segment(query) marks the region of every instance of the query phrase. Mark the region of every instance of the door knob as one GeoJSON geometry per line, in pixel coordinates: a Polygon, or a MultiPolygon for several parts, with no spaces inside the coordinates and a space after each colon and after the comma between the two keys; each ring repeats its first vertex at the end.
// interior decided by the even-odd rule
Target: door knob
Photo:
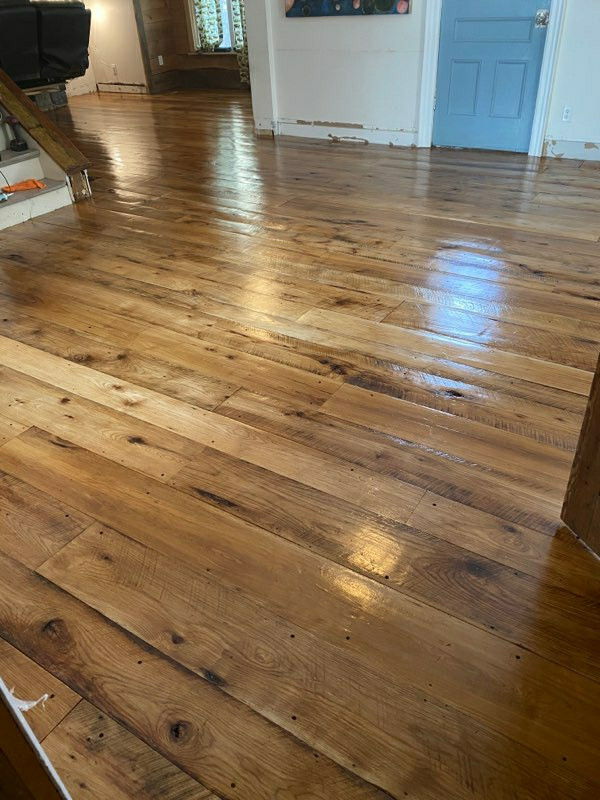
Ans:
{"type": "Polygon", "coordinates": [[[549,9],[541,9],[536,12],[535,21],[535,28],[544,28],[548,27],[550,15],[549,9]]]}

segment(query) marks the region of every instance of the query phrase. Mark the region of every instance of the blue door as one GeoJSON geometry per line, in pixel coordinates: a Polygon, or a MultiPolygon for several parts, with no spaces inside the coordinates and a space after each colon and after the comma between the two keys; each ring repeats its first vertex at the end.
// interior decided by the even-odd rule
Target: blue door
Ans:
{"type": "Polygon", "coordinates": [[[439,146],[491,149],[528,152],[546,34],[544,19],[536,18],[537,12],[550,6],[549,0],[443,0],[433,144],[439,146]]]}

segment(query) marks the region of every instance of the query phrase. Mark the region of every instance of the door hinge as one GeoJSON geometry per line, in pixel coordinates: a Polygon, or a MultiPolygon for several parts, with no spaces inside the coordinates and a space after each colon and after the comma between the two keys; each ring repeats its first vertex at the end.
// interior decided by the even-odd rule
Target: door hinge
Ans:
{"type": "Polygon", "coordinates": [[[548,27],[550,17],[550,13],[549,9],[541,9],[536,12],[535,21],[535,28],[544,28],[548,27]]]}

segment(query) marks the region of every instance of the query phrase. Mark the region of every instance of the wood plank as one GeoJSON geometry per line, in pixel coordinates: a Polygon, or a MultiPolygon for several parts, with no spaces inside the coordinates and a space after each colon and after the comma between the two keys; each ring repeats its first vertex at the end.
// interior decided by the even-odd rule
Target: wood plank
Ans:
{"type": "Polygon", "coordinates": [[[501,469],[526,484],[531,474],[549,476],[547,495],[556,497],[557,491],[556,486],[565,480],[569,466],[570,455],[561,450],[519,436],[436,410],[427,409],[399,398],[384,397],[357,387],[344,385],[321,407],[323,412],[368,428],[386,433],[396,438],[417,442],[433,450],[444,451],[463,460],[476,463],[485,470],[501,469]]]}
{"type": "MultiPolygon", "coordinates": [[[[378,347],[379,357],[349,351],[345,337],[264,317],[253,319],[251,327],[208,316],[197,311],[183,313],[180,309],[142,298],[123,301],[123,294],[95,284],[84,291],[71,283],[70,292],[90,310],[73,321],[78,330],[87,330],[89,320],[98,319],[102,325],[105,308],[98,308],[98,304],[119,309],[128,322],[131,316],[153,322],[173,330],[325,376],[340,383],[344,380],[374,390],[409,399],[413,397],[421,404],[480,420],[490,425],[571,449],[575,448],[584,406],[582,397],[524,381],[510,379],[454,362],[378,347]]],[[[45,305],[29,305],[30,296],[23,291],[23,302],[27,304],[27,314],[70,320],[72,316],[63,310],[69,305],[66,288],[57,299],[56,279],[43,278],[45,305]],[[58,301],[60,306],[53,313],[53,308],[58,301]]],[[[107,322],[109,335],[113,338],[113,323],[111,317],[107,322]]],[[[115,342],[122,347],[122,336],[115,342]]],[[[20,286],[25,281],[21,273],[20,286]]]]}
{"type": "Polygon", "coordinates": [[[80,701],[80,697],[66,685],[3,639],[0,639],[0,667],[2,680],[18,699],[26,701],[34,701],[47,694],[47,699],[23,714],[40,742],[51,732],[80,701]]]}
{"type": "Polygon", "coordinates": [[[466,506],[435,494],[428,491],[406,523],[475,553],[538,578],[545,583],[563,587],[571,592],[597,599],[600,591],[600,573],[592,556],[579,546],[575,538],[565,528],[561,528],[552,536],[547,536],[466,506]]]}
{"type": "Polygon", "coordinates": [[[5,336],[13,338],[77,364],[93,365],[95,369],[115,379],[132,381],[140,385],[160,392],[164,395],[178,398],[202,407],[213,408],[236,391],[239,385],[226,381],[213,368],[211,375],[157,358],[130,347],[116,347],[105,344],[103,340],[85,333],[76,332],[61,325],[45,323],[25,315],[13,315],[3,321],[2,329],[5,336]]]}
{"type": "Polygon", "coordinates": [[[59,388],[153,424],[203,445],[213,445],[217,449],[250,461],[340,497],[346,497],[350,486],[354,493],[354,501],[378,513],[388,513],[396,518],[407,517],[423,495],[423,491],[399,480],[380,478],[359,467],[352,466],[341,459],[314,453],[308,448],[277,436],[257,436],[254,428],[124,381],[113,382],[102,374],[78,363],[70,362],[0,336],[0,363],[59,388]],[[376,482],[376,492],[371,491],[376,482]]]}
{"type": "Polygon", "coordinates": [[[5,408],[24,424],[20,426],[23,430],[36,423],[59,438],[65,439],[100,455],[156,478],[168,478],[185,466],[187,457],[198,455],[204,449],[190,440],[90,401],[4,367],[0,371],[0,408],[5,408]]]}
{"type": "Polygon", "coordinates": [[[449,309],[442,315],[428,306],[405,302],[382,321],[413,330],[424,330],[443,335],[450,326],[455,337],[501,350],[514,352],[540,359],[590,371],[595,364],[598,348],[597,342],[559,333],[542,331],[513,325],[504,321],[466,311],[449,309]]]}
{"type": "Polygon", "coordinates": [[[448,703],[549,758],[567,758],[570,766],[593,780],[596,772],[590,761],[597,720],[583,710],[600,700],[600,685],[476,627],[417,602],[360,575],[179,492],[73,447],[56,447],[50,438],[34,429],[0,448],[0,467],[18,473],[26,469],[30,481],[46,485],[51,474],[56,492],[72,499],[103,522],[120,529],[139,542],[214,575],[221,582],[235,586],[277,614],[281,614],[333,644],[344,646],[350,654],[368,653],[378,670],[417,687],[448,703]],[[524,725],[522,695],[528,695],[527,725],[524,725]],[[506,673],[518,670],[519,682],[506,682],[506,673]],[[81,491],[83,486],[94,486],[93,493],[81,491]],[[425,662],[418,654],[432,654],[425,662]],[[306,596],[306,585],[312,586],[310,596],[306,596]],[[469,681],[474,672],[482,678],[469,681]]]}
{"type": "MultiPolygon", "coordinates": [[[[585,371],[572,367],[549,363],[526,356],[489,349],[483,346],[467,343],[453,337],[403,329],[391,325],[356,319],[353,325],[353,335],[358,341],[354,346],[360,349],[369,347],[368,341],[382,342],[387,345],[413,349],[419,352],[438,357],[451,357],[470,366],[481,367],[511,377],[534,381],[541,384],[579,393],[586,394],[589,389],[590,379],[585,371]]],[[[327,330],[340,332],[344,317],[334,312],[314,309],[300,317],[300,322],[327,330]]]]}
{"type": "Polygon", "coordinates": [[[485,558],[476,558],[472,548],[465,549],[432,537],[430,529],[421,534],[413,528],[398,524],[393,525],[372,515],[360,514],[339,501],[330,506],[326,497],[265,471],[213,452],[208,447],[202,455],[169,482],[177,488],[270,531],[413,598],[479,626],[591,677],[600,677],[593,653],[600,645],[600,639],[593,629],[593,621],[598,611],[599,592],[580,600],[544,584],[542,593],[538,580],[530,580],[524,573],[485,558]],[[349,540],[347,530],[361,530],[358,541],[349,540]],[[531,611],[534,607],[539,624],[532,628],[531,611]]]}
{"type": "Polygon", "coordinates": [[[0,445],[12,438],[19,435],[26,430],[27,426],[19,423],[0,414],[0,445]]]}
{"type": "Polygon", "coordinates": [[[158,800],[163,797],[172,800],[220,800],[215,795],[136,737],[120,724],[86,701],[81,701],[44,741],[44,748],[59,771],[73,797],[83,800],[94,800],[111,797],[115,800],[130,800],[133,796],[145,800],[158,800]]]}
{"type": "Polygon", "coordinates": [[[35,568],[91,524],[92,519],[69,505],[36,488],[12,476],[0,472],[0,550],[30,567],[35,568]]]}
{"type": "MultiPolygon", "coordinates": [[[[277,435],[309,446],[329,457],[334,453],[360,468],[370,470],[386,479],[405,480],[425,491],[429,490],[476,508],[493,513],[507,520],[551,534],[559,524],[560,500],[552,492],[543,474],[508,475],[500,461],[493,469],[482,469],[477,461],[457,457],[443,451],[443,441],[437,449],[426,442],[422,443],[366,429],[322,413],[307,406],[290,408],[275,399],[240,391],[219,407],[218,414],[259,429],[270,435],[277,435]]],[[[405,522],[400,516],[391,517],[397,521],[405,522]]],[[[443,430],[439,435],[444,438],[443,430]]]]}
{"type": "Polygon", "coordinates": [[[7,639],[28,655],[35,652],[39,663],[106,714],[117,719],[140,738],[194,778],[228,797],[272,798],[277,792],[312,795],[316,798],[384,798],[383,793],[359,780],[324,757],[319,758],[318,771],[314,766],[314,756],[305,746],[201,678],[177,665],[52,584],[4,556],[0,556],[3,574],[9,576],[0,586],[0,620],[7,639]],[[123,671],[122,663],[130,664],[131,668],[123,671]]]}
{"type": "Polygon", "coordinates": [[[489,755],[509,750],[512,763],[501,757],[493,770],[500,776],[497,784],[485,788],[490,798],[501,797],[509,784],[523,796],[535,795],[541,785],[550,793],[570,784],[566,774],[529,750],[526,763],[514,742],[499,740],[490,730],[452,708],[394,679],[385,679],[365,654],[351,654],[338,645],[331,645],[310,632],[215,581],[211,573],[197,571],[186,564],[174,561],[104,526],[96,526],[42,567],[44,574],[155,647],[248,705],[364,778],[374,777],[396,797],[410,789],[410,772],[417,770],[430,776],[419,795],[424,798],[463,797],[465,792],[484,790],[489,755]],[[429,713],[423,714],[424,699],[429,713]],[[324,713],[329,724],[321,724],[324,713]]]}

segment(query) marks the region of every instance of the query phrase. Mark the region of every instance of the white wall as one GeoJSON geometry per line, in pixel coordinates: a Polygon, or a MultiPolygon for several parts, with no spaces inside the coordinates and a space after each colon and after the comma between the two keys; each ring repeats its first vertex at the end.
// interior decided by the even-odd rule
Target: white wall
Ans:
{"type": "Polygon", "coordinates": [[[419,89],[423,47],[424,0],[413,0],[413,14],[365,17],[285,18],[283,0],[255,0],[246,4],[253,85],[255,117],[258,129],[270,127],[273,119],[278,133],[325,138],[329,135],[362,138],[375,143],[409,145],[415,143],[418,120],[419,89]],[[264,81],[271,82],[269,72],[274,76],[274,91],[265,91],[264,81]]]}
{"type": "Polygon", "coordinates": [[[92,20],[90,42],[90,68],[84,77],[70,81],[67,92],[71,95],[94,91],[97,83],[102,90],[146,91],[146,81],[132,0],[85,0],[86,7],[92,11],[92,20]]]}
{"type": "Polygon", "coordinates": [[[600,159],[600,0],[567,0],[565,17],[546,133],[547,154],[575,158],[600,159]],[[565,105],[572,109],[572,122],[562,122],[565,105]]]}
{"type": "MultiPolygon", "coordinates": [[[[330,136],[353,137],[375,143],[409,145],[416,143],[423,47],[426,0],[413,0],[412,14],[405,16],[386,16],[307,19],[286,19],[283,0],[254,0],[246,3],[254,113],[257,130],[273,129],[275,133],[323,138],[330,136]]],[[[566,13],[546,134],[546,149],[549,155],[580,158],[600,159],[600,110],[600,0],[566,0],[566,13]],[[572,107],[572,123],[562,123],[564,105],[572,107]]]]}

